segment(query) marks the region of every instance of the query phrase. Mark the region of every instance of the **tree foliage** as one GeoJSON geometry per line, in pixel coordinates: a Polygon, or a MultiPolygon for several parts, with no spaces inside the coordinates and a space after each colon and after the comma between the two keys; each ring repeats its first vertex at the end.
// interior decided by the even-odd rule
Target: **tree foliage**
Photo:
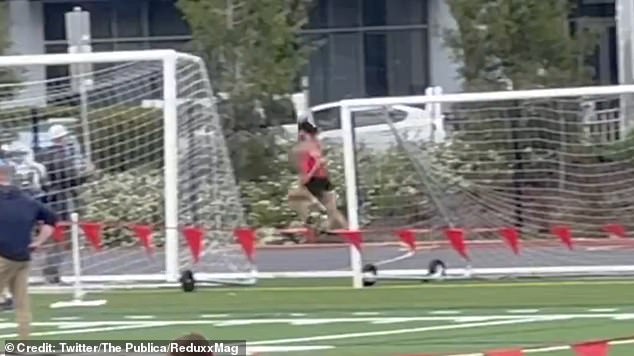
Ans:
{"type": "Polygon", "coordinates": [[[291,90],[299,72],[306,62],[306,50],[297,34],[307,19],[307,0],[263,0],[259,1],[239,0],[179,0],[179,5],[192,29],[195,47],[200,51],[211,68],[211,74],[216,90],[225,93],[233,102],[243,104],[247,102],[260,101],[261,106],[267,104],[275,96],[288,94],[291,90]]]}
{"type": "MultiPolygon", "coordinates": [[[[11,44],[9,34],[8,4],[5,2],[0,2],[0,56],[5,55],[11,44]]],[[[3,88],[4,85],[17,83],[17,78],[13,70],[6,68],[0,68],[0,100],[10,98],[15,91],[15,87],[8,86],[3,88]]]]}
{"type": "Polygon", "coordinates": [[[506,90],[510,80],[514,89],[572,86],[588,82],[590,78],[590,69],[585,60],[595,49],[595,38],[589,31],[573,29],[569,17],[572,9],[569,0],[448,0],[449,5],[457,24],[457,29],[446,31],[446,43],[453,53],[454,57],[462,65],[461,72],[467,90],[496,89],[506,90]]]}
{"type": "MultiPolygon", "coordinates": [[[[570,17],[573,9],[570,0],[447,0],[458,27],[445,33],[446,44],[459,64],[465,91],[514,90],[576,86],[591,83],[591,68],[588,59],[596,49],[596,37],[588,29],[579,29],[570,17]]],[[[561,192],[567,183],[560,168],[581,163],[572,161],[572,147],[580,147],[578,140],[583,137],[579,114],[583,104],[582,98],[553,98],[537,100],[497,101],[453,104],[451,110],[462,129],[455,137],[456,143],[452,147],[463,162],[476,162],[471,171],[464,173],[467,180],[484,180],[497,182],[497,188],[511,193],[516,198],[509,203],[516,208],[517,222],[523,221],[529,225],[541,228],[544,221],[554,220],[556,215],[564,212],[530,208],[527,204],[544,207],[553,205],[546,200],[553,197],[538,192],[561,192]],[[495,159],[483,159],[476,154],[487,152],[495,159]]],[[[490,195],[497,194],[485,185],[480,185],[481,193],[490,195]]]]}
{"type": "Polygon", "coordinates": [[[265,164],[276,149],[271,135],[264,133],[262,129],[294,120],[293,106],[289,96],[301,70],[306,64],[308,50],[297,34],[307,20],[308,0],[179,0],[178,4],[192,30],[194,48],[205,60],[208,65],[214,89],[222,93],[219,108],[232,159],[239,179],[249,179],[271,173],[271,166],[265,164]]]}

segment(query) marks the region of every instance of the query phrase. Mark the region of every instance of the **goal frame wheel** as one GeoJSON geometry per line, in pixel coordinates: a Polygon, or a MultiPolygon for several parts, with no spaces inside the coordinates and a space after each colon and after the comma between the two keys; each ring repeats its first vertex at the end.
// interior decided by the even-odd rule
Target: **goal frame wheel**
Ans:
{"type": "Polygon", "coordinates": [[[196,286],[196,280],[195,280],[193,271],[188,269],[188,270],[183,271],[180,278],[181,287],[184,292],[189,293],[187,292],[192,292],[195,290],[196,286]]]}

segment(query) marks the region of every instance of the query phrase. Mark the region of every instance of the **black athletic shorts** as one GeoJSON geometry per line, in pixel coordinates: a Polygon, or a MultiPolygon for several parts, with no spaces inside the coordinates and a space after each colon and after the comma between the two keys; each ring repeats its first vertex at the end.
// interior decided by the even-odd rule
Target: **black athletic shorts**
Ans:
{"type": "Polygon", "coordinates": [[[323,198],[322,197],[324,192],[332,191],[334,187],[328,178],[317,177],[313,177],[304,185],[312,195],[319,199],[323,198]]]}

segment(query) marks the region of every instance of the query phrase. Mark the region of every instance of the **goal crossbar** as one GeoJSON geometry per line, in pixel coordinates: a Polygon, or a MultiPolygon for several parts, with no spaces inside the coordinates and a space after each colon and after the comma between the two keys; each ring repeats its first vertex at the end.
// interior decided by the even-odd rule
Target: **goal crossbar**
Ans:
{"type": "Polygon", "coordinates": [[[99,52],[71,54],[63,53],[59,54],[26,55],[4,56],[0,56],[0,67],[13,67],[37,65],[59,65],[70,64],[93,63],[111,63],[127,61],[162,61],[168,59],[183,59],[198,62],[202,61],[199,57],[171,50],[149,50],[145,51],[127,51],[99,52]]]}
{"type": "Polygon", "coordinates": [[[458,103],[488,101],[494,100],[499,101],[538,99],[557,97],[563,98],[568,97],[598,96],[630,94],[634,93],[634,85],[614,85],[612,86],[592,86],[568,88],[519,90],[452,94],[387,97],[356,99],[346,99],[339,102],[339,105],[343,108],[350,108],[362,106],[408,105],[434,103],[458,103]]]}

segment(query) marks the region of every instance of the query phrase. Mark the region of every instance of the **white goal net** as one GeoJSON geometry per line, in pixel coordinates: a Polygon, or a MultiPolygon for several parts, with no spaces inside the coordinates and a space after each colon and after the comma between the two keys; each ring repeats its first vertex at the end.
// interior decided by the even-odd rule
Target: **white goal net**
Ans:
{"type": "Polygon", "coordinates": [[[632,92],[632,86],[527,91],[348,100],[341,101],[343,121],[349,114],[353,129],[347,130],[343,122],[344,157],[355,155],[346,168],[348,196],[358,199],[356,206],[348,207],[352,229],[361,228],[365,244],[361,256],[364,264],[372,264],[379,269],[379,277],[424,276],[433,260],[442,260],[450,277],[567,276],[634,274],[632,228],[632,215],[634,211],[634,139],[629,135],[634,111],[623,98],[632,92]],[[416,252],[408,252],[402,236],[416,237],[416,252]],[[354,138],[354,145],[345,146],[345,137],[354,138]],[[378,243],[393,242],[392,246],[378,243]]]}
{"type": "Polygon", "coordinates": [[[250,280],[252,267],[234,238],[233,230],[244,224],[242,207],[210,82],[203,62],[198,58],[169,51],[142,51],[65,55],[0,57],[0,69],[10,69],[18,79],[23,73],[47,73],[48,77],[37,81],[18,80],[16,84],[3,84],[0,102],[0,126],[2,133],[3,155],[17,166],[16,182],[50,204],[64,221],[48,246],[34,256],[32,271],[33,282],[38,282],[67,283],[73,280],[75,263],[80,262],[81,281],[104,283],[154,283],[177,282],[182,270],[192,269],[204,278],[223,281],[250,280]],[[73,212],[79,215],[80,247],[79,262],[72,259],[70,216],[73,212]],[[68,65],[81,62],[80,73],[68,65]]]}

